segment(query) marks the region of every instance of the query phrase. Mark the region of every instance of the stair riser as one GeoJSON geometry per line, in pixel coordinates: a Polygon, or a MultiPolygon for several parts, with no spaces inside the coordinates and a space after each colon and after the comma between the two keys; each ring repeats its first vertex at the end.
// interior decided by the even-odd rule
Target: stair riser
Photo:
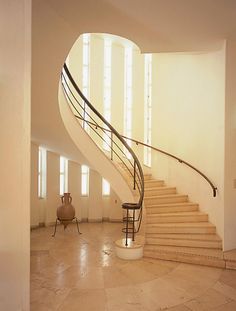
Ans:
{"type": "Polygon", "coordinates": [[[174,188],[169,188],[165,189],[160,187],[158,189],[158,187],[155,189],[150,190],[146,189],[145,191],[145,195],[146,197],[153,196],[161,195],[176,194],[176,189],[174,188]]]}
{"type": "Polygon", "coordinates": [[[147,181],[145,180],[149,180],[153,177],[150,175],[144,175],[144,180],[147,181]]]}
{"type": "Polygon", "coordinates": [[[145,183],[145,189],[156,187],[160,187],[164,186],[164,182],[162,181],[156,181],[146,180],[145,183]]]}
{"type": "Polygon", "coordinates": [[[146,244],[154,245],[158,245],[167,246],[165,245],[172,246],[191,247],[203,248],[207,248],[222,249],[222,243],[217,241],[200,241],[182,240],[178,240],[164,239],[148,238],[147,236],[146,240],[146,244]]]}
{"type": "Polygon", "coordinates": [[[178,234],[215,234],[216,232],[216,231],[215,227],[192,227],[185,228],[183,227],[149,227],[147,226],[146,228],[146,232],[149,233],[155,233],[178,234]]]}
{"type": "Polygon", "coordinates": [[[188,198],[188,196],[176,196],[171,197],[163,197],[165,198],[159,197],[147,197],[144,199],[145,205],[146,206],[150,205],[163,204],[174,203],[187,202],[188,198]]]}
{"type": "Polygon", "coordinates": [[[208,215],[201,215],[195,216],[197,215],[191,216],[176,216],[168,217],[162,216],[160,217],[152,215],[147,217],[147,222],[148,224],[166,223],[181,223],[188,222],[186,223],[193,222],[203,222],[208,221],[208,215]]]}
{"type": "Polygon", "coordinates": [[[225,264],[224,260],[218,259],[213,259],[205,257],[195,256],[189,256],[184,254],[160,253],[155,252],[147,250],[145,251],[144,249],[144,257],[166,260],[181,262],[186,263],[196,264],[214,267],[225,268],[225,264]]]}
{"type": "Polygon", "coordinates": [[[197,205],[195,206],[189,206],[183,207],[185,206],[179,207],[150,207],[146,208],[146,213],[149,214],[157,214],[181,212],[185,212],[198,211],[198,207],[197,205]]]}
{"type": "Polygon", "coordinates": [[[153,233],[149,233],[145,235],[147,238],[160,239],[182,240],[196,241],[221,242],[221,240],[217,235],[213,234],[161,234],[153,233]]]}

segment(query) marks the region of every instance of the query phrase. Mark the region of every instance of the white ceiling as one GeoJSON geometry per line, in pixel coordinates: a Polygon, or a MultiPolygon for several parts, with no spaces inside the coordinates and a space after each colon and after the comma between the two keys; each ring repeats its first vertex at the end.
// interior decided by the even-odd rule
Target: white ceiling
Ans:
{"type": "Polygon", "coordinates": [[[122,36],[127,33],[129,39],[137,43],[143,51],[149,52],[188,51],[210,50],[219,48],[223,40],[229,38],[236,39],[236,0],[128,0],[86,0],[82,1],[74,0],[48,0],[51,6],[64,18],[69,18],[68,22],[74,25],[80,20],[80,25],[90,24],[86,28],[87,32],[99,32],[109,33],[110,31],[114,34],[122,36]]]}

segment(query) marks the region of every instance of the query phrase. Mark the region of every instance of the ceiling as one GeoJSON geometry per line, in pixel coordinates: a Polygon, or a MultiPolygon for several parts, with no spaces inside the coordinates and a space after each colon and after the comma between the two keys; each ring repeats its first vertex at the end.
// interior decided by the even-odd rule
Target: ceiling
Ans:
{"type": "Polygon", "coordinates": [[[125,32],[127,38],[137,43],[143,51],[150,52],[168,52],[210,50],[219,48],[222,44],[222,40],[227,39],[236,39],[236,0],[131,0],[88,0],[84,1],[72,0],[48,0],[51,6],[72,25],[80,24],[86,28],[84,32],[96,32],[111,33],[125,37],[125,32]]]}

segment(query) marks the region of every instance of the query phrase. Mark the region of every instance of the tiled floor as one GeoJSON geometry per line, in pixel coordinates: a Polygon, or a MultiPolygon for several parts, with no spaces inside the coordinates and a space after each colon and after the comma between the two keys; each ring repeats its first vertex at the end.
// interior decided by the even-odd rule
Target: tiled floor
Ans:
{"type": "Polygon", "coordinates": [[[145,259],[134,261],[124,261],[115,257],[113,242],[121,236],[121,224],[104,223],[100,224],[94,223],[84,223],[79,226],[83,234],[78,236],[75,225],[70,225],[64,232],[62,226],[58,227],[58,231],[55,238],[51,237],[53,227],[37,229],[32,231],[31,240],[31,311],[46,311],[50,310],[67,311],[81,310],[108,311],[114,310],[130,311],[165,310],[176,311],[203,310],[236,311],[236,271],[184,264],[158,260],[145,259]]]}

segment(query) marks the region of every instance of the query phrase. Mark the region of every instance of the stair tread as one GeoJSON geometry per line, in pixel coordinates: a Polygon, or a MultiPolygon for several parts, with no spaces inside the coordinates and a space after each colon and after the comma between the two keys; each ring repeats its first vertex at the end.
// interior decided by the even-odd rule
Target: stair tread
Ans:
{"type": "Polygon", "coordinates": [[[207,221],[203,221],[205,222],[192,222],[176,223],[169,223],[147,224],[147,227],[187,227],[215,227],[215,226],[207,221]]]}
{"type": "Polygon", "coordinates": [[[198,204],[197,203],[189,202],[179,202],[175,203],[164,203],[156,204],[148,205],[147,208],[167,207],[174,207],[189,206],[198,206],[198,204]]]}
{"type": "Polygon", "coordinates": [[[201,248],[193,247],[172,246],[153,245],[145,245],[144,248],[144,253],[146,250],[150,251],[159,252],[180,253],[189,255],[193,256],[198,256],[213,257],[221,259],[223,259],[223,251],[220,249],[201,248]]]}
{"type": "Polygon", "coordinates": [[[182,233],[184,234],[180,234],[172,233],[174,234],[156,233],[146,233],[146,237],[148,238],[159,239],[181,240],[185,240],[204,241],[222,241],[220,237],[216,234],[188,234],[182,233]]]}
{"type": "Polygon", "coordinates": [[[163,198],[167,197],[165,198],[174,197],[188,197],[188,195],[181,194],[175,193],[177,194],[162,194],[150,196],[146,196],[145,195],[144,200],[146,199],[153,198],[161,198],[159,197],[163,198]]]}
{"type": "Polygon", "coordinates": [[[207,214],[203,212],[197,211],[192,211],[186,212],[186,211],[184,212],[164,213],[161,214],[157,213],[148,214],[147,217],[158,217],[162,218],[167,217],[174,217],[191,216],[206,216],[207,214]]]}
{"type": "MultiPolygon", "coordinates": [[[[144,182],[157,182],[155,181],[160,182],[166,182],[164,181],[165,180],[152,178],[144,182]]],[[[145,175],[145,174],[144,173],[144,175],[145,175]]],[[[151,174],[150,173],[150,175],[151,175],[151,174]]]]}
{"type": "Polygon", "coordinates": [[[157,186],[155,187],[150,187],[144,191],[162,190],[171,189],[176,190],[176,187],[161,186],[157,186]]]}

